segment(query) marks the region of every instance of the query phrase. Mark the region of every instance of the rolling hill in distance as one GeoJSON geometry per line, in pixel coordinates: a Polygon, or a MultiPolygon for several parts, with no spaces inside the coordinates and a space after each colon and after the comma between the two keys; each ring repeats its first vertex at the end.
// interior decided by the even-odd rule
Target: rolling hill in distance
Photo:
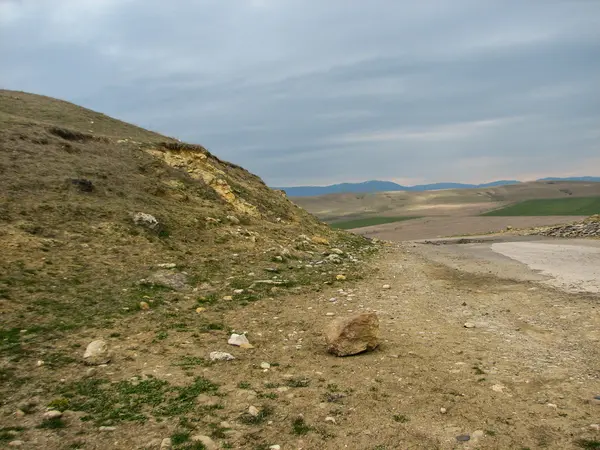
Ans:
{"type": "MultiPolygon", "coordinates": [[[[364,193],[387,192],[401,191],[416,192],[451,189],[462,189],[485,188],[520,184],[523,182],[516,180],[501,180],[480,184],[472,184],[447,182],[410,186],[405,186],[389,181],[370,180],[365,182],[357,183],[344,183],[325,186],[307,186],[279,187],[275,188],[286,192],[289,197],[308,197],[332,194],[351,193],[364,193]]],[[[556,178],[552,177],[540,179],[535,181],[577,181],[600,182],[600,177],[585,176],[583,177],[578,177],[556,178]]]]}

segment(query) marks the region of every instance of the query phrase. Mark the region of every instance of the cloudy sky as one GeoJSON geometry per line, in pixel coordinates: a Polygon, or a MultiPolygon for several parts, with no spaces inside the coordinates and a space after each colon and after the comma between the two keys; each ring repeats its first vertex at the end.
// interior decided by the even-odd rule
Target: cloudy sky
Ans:
{"type": "Polygon", "coordinates": [[[532,179],[543,176],[600,175],[600,0],[176,0],[0,0],[0,87],[27,91],[62,98],[180,139],[204,145],[220,157],[238,163],[263,177],[272,187],[385,179],[407,184],[443,181],[481,182],[496,179],[532,179]]]}

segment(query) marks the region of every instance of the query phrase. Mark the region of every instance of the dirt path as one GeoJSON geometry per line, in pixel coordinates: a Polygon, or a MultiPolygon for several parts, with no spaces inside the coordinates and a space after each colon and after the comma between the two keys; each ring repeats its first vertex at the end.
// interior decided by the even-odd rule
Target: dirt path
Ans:
{"type": "MultiPolygon", "coordinates": [[[[309,424],[323,424],[327,416],[335,417],[337,424],[324,427],[331,436],[309,433],[305,438],[284,442],[281,448],[330,449],[470,448],[491,449],[578,448],[577,439],[598,439],[598,432],[592,426],[600,421],[600,405],[594,399],[600,392],[600,345],[598,297],[575,295],[525,282],[464,273],[430,262],[409,244],[392,247],[380,262],[378,279],[356,285],[351,297],[338,295],[338,301],[330,302],[327,295],[297,304],[291,315],[285,310],[256,312],[258,327],[270,343],[263,356],[275,355],[291,375],[317,381],[308,388],[295,390],[287,406],[288,416],[303,414],[309,424]],[[320,336],[316,333],[329,319],[326,314],[344,315],[363,309],[376,310],[381,318],[384,343],[378,351],[352,358],[339,359],[325,355],[320,336]],[[335,403],[324,401],[332,385],[347,396],[335,403]],[[469,434],[470,441],[459,443],[456,437],[469,434]],[[381,285],[392,284],[392,290],[382,290],[381,285]],[[473,322],[475,328],[464,328],[465,322],[473,322]]],[[[275,425],[262,431],[281,443],[282,430],[275,425]]],[[[244,316],[237,318],[240,327],[245,322],[244,316]]]]}
{"type": "MultiPolygon", "coordinates": [[[[145,313],[103,333],[128,336],[110,341],[116,356],[108,366],[97,368],[94,378],[107,378],[113,383],[132,378],[166,380],[175,385],[186,385],[198,375],[219,385],[194,399],[204,412],[193,421],[179,422],[176,416],[161,420],[152,418],[144,423],[118,422],[113,431],[99,432],[90,421],[81,421],[82,413],[64,414],[66,427],[58,430],[38,430],[33,426],[23,436],[29,448],[158,449],[162,438],[172,436],[211,435],[218,448],[260,450],[278,444],[281,449],[378,450],[417,449],[566,449],[588,448],[600,439],[600,400],[600,337],[599,296],[572,294],[526,280],[513,280],[461,271],[432,261],[423,249],[443,247],[408,243],[388,245],[375,264],[378,274],[363,280],[346,280],[317,293],[267,299],[232,311],[214,311],[215,323],[225,324],[207,333],[173,329],[161,337],[149,318],[160,311],[145,313]],[[364,310],[376,310],[380,317],[383,343],[375,352],[341,359],[326,354],[321,332],[330,319],[364,310]],[[230,330],[246,331],[255,348],[245,350],[226,345],[230,330]],[[237,358],[232,361],[206,364],[207,353],[218,350],[230,352],[237,358]],[[254,419],[245,412],[253,405],[262,413],[254,419]]],[[[79,364],[54,375],[66,381],[54,381],[58,386],[82,378],[79,364]]],[[[4,416],[6,426],[22,426],[38,419],[34,413],[18,420],[4,416]]],[[[96,337],[97,332],[90,331],[63,342],[64,347],[96,337]]],[[[187,314],[185,301],[169,314],[187,314]]],[[[46,402],[56,395],[44,390],[40,394],[46,402]]],[[[175,449],[195,448],[180,444],[175,449]]]]}

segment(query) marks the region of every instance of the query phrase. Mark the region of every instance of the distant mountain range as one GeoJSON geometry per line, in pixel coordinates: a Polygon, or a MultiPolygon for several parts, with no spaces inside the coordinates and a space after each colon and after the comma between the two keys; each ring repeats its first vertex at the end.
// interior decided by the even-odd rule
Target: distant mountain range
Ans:
{"type": "MultiPolygon", "coordinates": [[[[344,193],[368,193],[392,191],[424,191],[448,189],[461,189],[494,187],[508,185],[520,184],[522,181],[514,180],[501,180],[488,183],[480,184],[448,183],[439,183],[411,186],[405,186],[389,181],[384,181],[373,180],[360,183],[344,183],[325,186],[313,186],[279,187],[274,189],[284,190],[289,197],[302,197],[344,193]]],[[[588,176],[584,177],[578,177],[556,178],[550,177],[537,180],[538,181],[577,181],[600,182],[600,177],[595,177],[588,176]]]]}

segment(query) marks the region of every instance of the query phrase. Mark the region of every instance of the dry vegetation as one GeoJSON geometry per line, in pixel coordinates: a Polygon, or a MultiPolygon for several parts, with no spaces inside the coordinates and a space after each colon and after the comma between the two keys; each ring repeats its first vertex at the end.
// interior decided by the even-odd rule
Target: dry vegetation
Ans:
{"type": "MultiPolygon", "coordinates": [[[[201,147],[182,143],[65,102],[21,92],[0,91],[0,238],[3,246],[0,262],[0,378],[1,418],[0,443],[15,440],[36,442],[37,448],[104,448],[97,427],[151,421],[165,423],[167,435],[181,424],[182,433],[201,428],[207,433],[222,402],[210,406],[194,404],[200,393],[214,394],[223,380],[206,380],[201,376],[211,344],[223,346],[230,326],[224,322],[225,314],[259,300],[320,291],[335,282],[338,273],[359,278],[359,267],[354,260],[376,249],[364,238],[332,230],[242,168],[220,160],[201,147]],[[81,359],[84,348],[94,338],[103,338],[120,348],[109,368],[96,375],[88,375],[81,359]],[[77,419],[41,421],[41,414],[50,402],[60,402],[60,408],[72,410],[77,419]],[[154,377],[147,364],[156,363],[156,353],[165,365],[178,367],[179,376],[172,379],[154,377]],[[154,216],[159,224],[135,224],[134,216],[141,212],[154,216]],[[345,253],[332,259],[323,256],[334,246],[345,253]],[[192,348],[171,353],[182,341],[193,343],[192,348]]],[[[123,443],[112,448],[144,448],[148,432],[131,426],[118,434],[123,443]]],[[[194,448],[181,435],[179,448],[194,448]]]]}

